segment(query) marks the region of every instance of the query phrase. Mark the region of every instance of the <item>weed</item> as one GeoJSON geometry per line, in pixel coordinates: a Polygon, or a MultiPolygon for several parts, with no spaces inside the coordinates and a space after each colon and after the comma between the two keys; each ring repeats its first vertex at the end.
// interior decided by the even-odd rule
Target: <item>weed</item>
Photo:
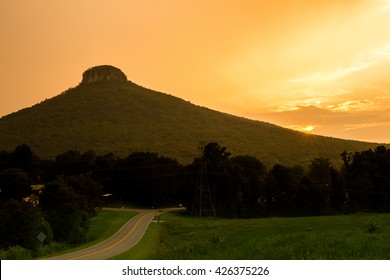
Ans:
{"type": "Polygon", "coordinates": [[[368,233],[377,233],[379,230],[378,222],[373,220],[372,218],[367,224],[367,229],[368,233]]]}

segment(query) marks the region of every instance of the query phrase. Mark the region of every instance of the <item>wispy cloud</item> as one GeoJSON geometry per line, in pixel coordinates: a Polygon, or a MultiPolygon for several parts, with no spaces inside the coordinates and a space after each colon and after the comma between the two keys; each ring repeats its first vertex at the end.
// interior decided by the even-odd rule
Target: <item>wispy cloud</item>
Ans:
{"type": "MultiPolygon", "coordinates": [[[[379,4],[380,2],[380,10],[383,12],[389,12],[390,10],[390,1],[388,0],[379,0],[379,4]]],[[[377,1],[378,1],[378,0],[375,0],[377,1]]]]}
{"type": "Polygon", "coordinates": [[[367,128],[379,127],[383,127],[385,125],[390,125],[390,122],[381,122],[379,123],[370,123],[352,124],[347,124],[343,126],[343,130],[347,131],[350,130],[355,130],[367,128]]]}
{"type": "Polygon", "coordinates": [[[349,100],[339,104],[333,105],[329,105],[328,108],[334,111],[370,111],[380,109],[380,105],[376,103],[372,100],[366,99],[362,100],[349,100]]]}
{"type": "Polygon", "coordinates": [[[323,83],[335,81],[356,72],[361,71],[390,59],[390,43],[389,43],[380,47],[366,51],[354,56],[351,63],[344,65],[340,65],[324,71],[319,71],[313,74],[301,77],[294,78],[289,80],[290,82],[297,83],[323,83]]]}
{"type": "Polygon", "coordinates": [[[318,72],[309,76],[292,79],[290,80],[291,82],[300,83],[309,83],[328,82],[336,80],[349,74],[358,71],[362,70],[369,67],[371,65],[367,63],[365,64],[357,65],[346,67],[342,67],[326,72],[318,72]]]}
{"type": "Polygon", "coordinates": [[[300,100],[296,102],[287,103],[282,105],[278,106],[275,111],[278,112],[293,111],[298,110],[304,107],[308,107],[312,106],[313,107],[322,108],[322,103],[324,102],[317,98],[311,98],[313,99],[300,100]]]}

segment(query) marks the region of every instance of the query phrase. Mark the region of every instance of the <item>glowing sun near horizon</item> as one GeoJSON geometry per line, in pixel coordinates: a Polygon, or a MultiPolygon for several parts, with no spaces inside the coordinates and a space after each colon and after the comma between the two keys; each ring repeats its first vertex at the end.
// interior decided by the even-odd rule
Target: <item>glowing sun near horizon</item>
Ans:
{"type": "Polygon", "coordinates": [[[304,127],[304,131],[310,133],[308,132],[312,132],[315,128],[315,126],[311,125],[304,127]]]}
{"type": "Polygon", "coordinates": [[[288,125],[284,127],[287,127],[285,128],[291,129],[302,132],[306,133],[310,133],[310,134],[314,131],[317,126],[315,125],[288,125]]]}

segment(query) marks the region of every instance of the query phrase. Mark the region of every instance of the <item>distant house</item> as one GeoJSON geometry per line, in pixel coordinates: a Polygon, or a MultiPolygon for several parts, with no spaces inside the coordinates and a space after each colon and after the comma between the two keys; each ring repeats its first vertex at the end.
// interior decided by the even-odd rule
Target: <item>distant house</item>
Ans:
{"type": "Polygon", "coordinates": [[[45,186],[41,184],[36,184],[38,185],[31,185],[31,192],[30,196],[23,198],[25,202],[30,202],[34,205],[38,205],[39,203],[39,196],[42,192],[45,186]]]}
{"type": "Polygon", "coordinates": [[[102,201],[104,205],[108,205],[113,203],[114,201],[114,199],[113,194],[109,193],[105,193],[107,194],[103,194],[102,197],[102,201]]]}

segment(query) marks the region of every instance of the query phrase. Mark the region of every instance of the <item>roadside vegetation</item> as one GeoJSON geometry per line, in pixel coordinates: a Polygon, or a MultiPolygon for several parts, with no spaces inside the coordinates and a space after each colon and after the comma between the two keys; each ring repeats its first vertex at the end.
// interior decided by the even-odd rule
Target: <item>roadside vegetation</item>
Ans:
{"type": "Polygon", "coordinates": [[[239,219],[201,218],[187,217],[180,214],[171,213],[163,215],[159,230],[157,248],[154,253],[149,254],[147,258],[166,260],[173,259],[189,260],[194,259],[221,260],[225,259],[232,260],[262,259],[277,260],[361,260],[377,260],[390,258],[390,214],[359,214],[331,216],[283,218],[239,219]]]}
{"type": "Polygon", "coordinates": [[[155,253],[158,250],[160,238],[160,225],[156,221],[152,221],[154,222],[150,223],[148,228],[141,240],[133,247],[127,251],[110,259],[114,260],[143,260],[150,259],[155,253]]]}
{"type": "Polygon", "coordinates": [[[91,219],[89,227],[87,231],[86,242],[78,246],[72,246],[66,243],[54,242],[44,245],[38,255],[35,255],[29,250],[20,246],[13,246],[5,250],[0,250],[0,259],[22,259],[44,258],[55,255],[68,253],[74,251],[80,250],[96,244],[110,237],[117,231],[129,220],[137,214],[136,212],[103,210],[97,215],[91,219]]]}

